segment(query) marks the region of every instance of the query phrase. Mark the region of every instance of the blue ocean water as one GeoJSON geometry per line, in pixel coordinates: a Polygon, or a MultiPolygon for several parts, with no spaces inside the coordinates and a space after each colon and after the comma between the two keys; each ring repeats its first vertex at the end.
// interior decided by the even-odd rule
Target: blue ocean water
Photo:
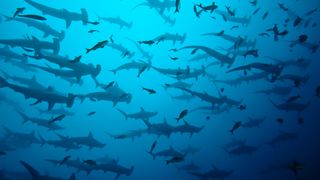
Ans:
{"type": "Polygon", "coordinates": [[[68,180],[72,173],[78,179],[256,179],[298,179],[319,180],[319,101],[320,93],[319,66],[319,1],[260,1],[209,1],[139,0],[135,1],[61,0],[1,0],[0,47],[0,110],[1,114],[0,169],[0,179],[49,179],[55,177],[68,180]],[[45,33],[20,21],[49,26],[56,31],[45,33]],[[60,48],[44,48],[55,40],[60,48]],[[68,108],[66,104],[68,97],[74,97],[74,101],[68,108]],[[100,66],[102,70],[91,76],[90,71],[100,66]],[[112,71],[124,64],[128,65],[117,72],[112,71]],[[153,112],[150,118],[143,116],[147,112],[153,112]],[[42,122],[38,124],[30,122],[32,118],[42,122]],[[52,109],[47,105],[49,100],[54,105],[52,109]],[[225,59],[235,61],[230,63],[223,63],[225,59]],[[59,97],[64,97],[63,103],[59,103],[59,97]],[[54,124],[64,129],[54,129],[54,124]],[[17,8],[25,8],[22,13],[17,8]]]}

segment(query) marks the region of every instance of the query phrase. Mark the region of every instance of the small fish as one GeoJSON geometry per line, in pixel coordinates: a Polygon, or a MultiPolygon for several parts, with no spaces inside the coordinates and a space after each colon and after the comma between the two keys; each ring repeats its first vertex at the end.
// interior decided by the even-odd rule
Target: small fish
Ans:
{"type": "Polygon", "coordinates": [[[6,152],[2,151],[0,151],[0,156],[3,156],[7,154],[6,152]]]}
{"type": "Polygon", "coordinates": [[[170,57],[171,60],[175,61],[179,59],[178,57],[170,57]]]}
{"type": "Polygon", "coordinates": [[[89,30],[88,33],[101,32],[98,30],[96,30],[92,29],[94,30],[89,30]]]}
{"type": "Polygon", "coordinates": [[[146,91],[151,95],[152,94],[156,94],[156,91],[152,89],[142,87],[142,89],[146,91]]]}
{"type": "Polygon", "coordinates": [[[157,141],[154,141],[151,147],[149,152],[152,153],[153,153],[153,151],[155,148],[157,144],[157,141]]]}
{"type": "Polygon", "coordinates": [[[206,116],[206,120],[210,120],[210,116],[206,116]]]}
{"type": "Polygon", "coordinates": [[[172,48],[174,49],[170,49],[169,51],[177,52],[180,51],[176,48],[172,48]]]}
{"type": "Polygon", "coordinates": [[[263,21],[264,20],[268,17],[269,13],[270,12],[265,12],[265,13],[262,17],[263,21]]]}
{"type": "Polygon", "coordinates": [[[238,122],[235,122],[231,130],[230,131],[230,132],[233,136],[235,130],[239,129],[241,127],[242,123],[241,121],[236,121],[238,122]]]}
{"type": "Polygon", "coordinates": [[[140,41],[137,43],[141,44],[145,44],[150,46],[151,45],[155,43],[153,40],[148,40],[146,41],[140,41]]]}
{"type": "Polygon", "coordinates": [[[285,7],[283,3],[278,3],[279,7],[283,10],[286,11],[290,10],[289,9],[285,7]]]}
{"type": "Polygon", "coordinates": [[[277,122],[282,125],[284,123],[284,119],[280,117],[276,119],[277,122]]]}
{"type": "Polygon", "coordinates": [[[67,157],[66,155],[63,159],[63,160],[60,161],[59,165],[61,165],[65,163],[71,156],[69,154],[67,157]]]}
{"type": "Polygon", "coordinates": [[[294,27],[296,27],[302,22],[302,18],[298,17],[297,17],[293,24],[294,27]]]}
{"type": "Polygon", "coordinates": [[[52,119],[47,123],[50,124],[51,124],[57,121],[59,121],[63,120],[66,116],[67,115],[63,114],[61,115],[60,115],[52,119]]]}
{"type": "Polygon", "coordinates": [[[247,106],[245,105],[241,105],[237,108],[241,111],[247,110],[246,109],[247,106]]]}
{"type": "Polygon", "coordinates": [[[115,82],[116,81],[112,81],[108,83],[104,88],[105,90],[113,86],[115,82]]]}
{"type": "Polygon", "coordinates": [[[16,10],[13,16],[14,19],[17,15],[18,15],[23,13],[25,9],[24,7],[20,8],[16,8],[16,10]]]}
{"type": "Polygon", "coordinates": [[[91,116],[97,113],[94,111],[89,113],[88,112],[88,116],[91,116]]]}
{"type": "Polygon", "coordinates": [[[308,36],[304,34],[303,34],[299,36],[298,41],[301,43],[303,43],[307,41],[308,40],[308,36]]]}
{"type": "Polygon", "coordinates": [[[83,163],[86,164],[93,166],[96,166],[98,164],[93,160],[84,160],[83,163]]]}
{"type": "Polygon", "coordinates": [[[257,14],[260,10],[262,8],[258,8],[251,14],[253,15],[257,14]]]}
{"type": "Polygon", "coordinates": [[[92,22],[88,21],[85,21],[86,23],[94,25],[99,25],[101,23],[97,21],[92,22]]]}
{"type": "Polygon", "coordinates": [[[47,20],[45,17],[37,15],[32,14],[29,14],[25,15],[16,15],[20,17],[33,19],[38,20],[44,21],[47,20]]]}
{"type": "Polygon", "coordinates": [[[80,61],[82,57],[81,55],[76,57],[72,60],[68,62],[72,63],[76,63],[80,62],[80,61]]]}
{"type": "Polygon", "coordinates": [[[307,16],[309,16],[318,11],[318,8],[314,8],[316,9],[313,9],[307,12],[306,15],[307,16]]]}
{"type": "Polygon", "coordinates": [[[180,122],[178,121],[182,119],[188,114],[188,110],[186,109],[182,111],[181,111],[178,117],[176,118],[177,122],[180,122]]]}
{"type": "Polygon", "coordinates": [[[96,50],[100,48],[104,48],[105,46],[108,42],[108,40],[104,40],[104,41],[99,42],[91,48],[89,49],[88,47],[86,50],[87,55],[88,53],[94,50],[96,50]]]}

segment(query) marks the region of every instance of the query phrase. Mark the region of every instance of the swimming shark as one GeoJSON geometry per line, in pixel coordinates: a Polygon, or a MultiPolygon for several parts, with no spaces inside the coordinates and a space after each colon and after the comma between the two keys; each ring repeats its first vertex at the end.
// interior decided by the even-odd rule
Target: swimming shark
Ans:
{"type": "MultiPolygon", "coordinates": [[[[46,175],[42,175],[35,169],[29,164],[24,161],[20,161],[20,162],[27,170],[31,175],[32,177],[32,179],[41,180],[68,180],[64,178],[55,177],[46,175]]],[[[75,180],[76,178],[75,179],[75,174],[73,174],[67,179],[70,180],[75,180]]]]}
{"type": "Polygon", "coordinates": [[[22,112],[18,112],[18,114],[22,117],[23,121],[22,123],[30,122],[42,127],[47,128],[49,130],[53,130],[53,131],[57,130],[61,130],[64,129],[64,128],[53,122],[54,123],[48,123],[49,121],[48,119],[34,118],[28,116],[24,113],[22,112]]]}
{"type": "Polygon", "coordinates": [[[0,56],[5,58],[3,59],[7,62],[11,60],[20,60],[22,62],[27,62],[28,58],[27,56],[21,55],[13,51],[8,47],[10,46],[5,46],[2,48],[0,48],[0,56]]]}
{"type": "Polygon", "coordinates": [[[186,121],[184,120],[183,119],[184,125],[181,125],[174,128],[174,130],[175,132],[183,134],[184,133],[188,133],[190,134],[190,138],[192,137],[194,133],[199,133],[204,127],[205,126],[198,127],[191,125],[186,121]]]}
{"type": "Polygon", "coordinates": [[[117,109],[125,118],[126,119],[130,118],[133,119],[149,120],[152,117],[156,116],[159,113],[155,112],[149,112],[143,109],[145,108],[141,107],[139,112],[129,114],[120,109],[117,108],[117,109]]]}
{"type": "Polygon", "coordinates": [[[212,166],[212,169],[206,172],[201,173],[199,172],[187,172],[190,174],[199,178],[203,180],[216,179],[220,179],[222,180],[229,176],[233,174],[234,171],[232,170],[226,171],[228,170],[219,169],[215,166],[212,166]]]}
{"type": "Polygon", "coordinates": [[[32,0],[25,0],[25,2],[37,9],[41,11],[44,15],[49,15],[56,18],[64,20],[66,24],[66,28],[69,28],[72,22],[75,21],[80,21],[85,25],[87,24],[88,20],[88,14],[86,10],[87,9],[82,8],[80,13],[71,12],[65,9],[57,9],[47,6],[43,5],[32,0]]]}
{"type": "Polygon", "coordinates": [[[89,150],[93,149],[94,148],[103,148],[107,145],[100,142],[96,139],[93,136],[92,132],[89,132],[88,136],[72,137],[68,137],[60,135],[59,136],[61,139],[67,142],[68,142],[83,146],[87,146],[89,150]]]}
{"type": "Polygon", "coordinates": [[[231,58],[226,55],[224,55],[215,50],[208,47],[196,45],[191,45],[193,46],[187,46],[180,48],[180,50],[185,49],[189,49],[200,50],[206,53],[220,62],[222,66],[225,64],[227,64],[229,68],[230,67],[232,66],[235,60],[236,56],[231,57],[231,58]]]}
{"type": "Polygon", "coordinates": [[[74,95],[70,93],[66,96],[61,94],[54,91],[53,87],[49,87],[46,89],[39,89],[29,88],[21,86],[8,83],[6,80],[1,77],[0,78],[0,88],[1,88],[7,87],[15,91],[24,95],[25,99],[32,98],[36,99],[38,101],[33,105],[43,102],[47,102],[48,104],[48,110],[49,110],[53,109],[54,105],[58,103],[62,104],[66,104],[68,108],[72,107],[73,103],[74,103],[75,95],[74,95]]]}
{"type": "Polygon", "coordinates": [[[104,91],[97,92],[93,92],[82,95],[76,95],[76,97],[80,98],[81,102],[82,102],[87,98],[91,100],[92,101],[110,101],[113,103],[113,107],[117,105],[120,102],[125,102],[128,104],[131,102],[132,98],[132,94],[128,93],[121,89],[117,83],[114,83],[114,85],[106,89],[104,89],[104,91]]]}
{"type": "Polygon", "coordinates": [[[58,54],[60,50],[60,44],[59,39],[55,38],[53,38],[53,42],[46,41],[42,41],[33,36],[29,39],[0,39],[0,44],[3,44],[7,46],[14,47],[29,48],[34,50],[35,54],[38,54],[42,50],[47,49],[52,50],[54,54],[58,54]]]}
{"type": "Polygon", "coordinates": [[[45,23],[42,23],[38,21],[30,19],[22,18],[17,18],[19,17],[12,18],[7,16],[3,16],[8,20],[6,21],[14,21],[22,23],[28,26],[29,27],[33,27],[43,32],[43,38],[45,38],[51,35],[52,36],[58,38],[61,42],[65,37],[65,31],[63,31],[63,30],[59,32],[51,27],[51,26],[45,23]]]}
{"type": "Polygon", "coordinates": [[[121,30],[124,26],[125,27],[129,29],[132,27],[133,23],[131,22],[127,22],[124,20],[119,17],[121,16],[113,17],[100,17],[100,16],[98,17],[100,21],[101,20],[111,23],[109,24],[114,24],[118,25],[121,30]]]}
{"type": "Polygon", "coordinates": [[[165,33],[160,35],[154,38],[153,39],[154,42],[157,42],[158,45],[159,42],[168,41],[172,41],[173,45],[177,44],[176,43],[176,42],[180,42],[180,44],[183,44],[186,38],[186,34],[185,33],[182,35],[169,33],[167,32],[165,33]]]}

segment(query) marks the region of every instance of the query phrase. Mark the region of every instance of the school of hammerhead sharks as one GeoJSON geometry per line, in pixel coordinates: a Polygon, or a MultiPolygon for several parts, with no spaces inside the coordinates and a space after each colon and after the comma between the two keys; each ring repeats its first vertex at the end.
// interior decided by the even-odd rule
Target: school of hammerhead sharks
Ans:
{"type": "MultiPolygon", "coordinates": [[[[163,163],[187,174],[192,178],[207,179],[227,179],[237,173],[236,169],[224,169],[215,165],[210,169],[202,169],[191,157],[201,149],[190,145],[182,150],[171,145],[159,150],[160,137],[170,138],[174,134],[191,139],[196,134],[201,134],[206,125],[196,126],[189,122],[188,116],[199,112],[207,124],[213,117],[233,111],[244,113],[253,106],[246,102],[246,97],[228,97],[228,89],[262,82],[267,85],[249,92],[268,98],[261,104],[268,103],[276,110],[285,113],[296,113],[296,122],[301,128],[305,121],[302,112],[311,106],[314,101],[304,97],[299,91],[304,88],[312,77],[307,72],[313,62],[312,58],[318,51],[320,41],[315,41],[303,32],[307,29],[317,28],[317,22],[314,16],[319,12],[317,7],[310,8],[305,12],[297,12],[287,4],[274,2],[274,6],[282,15],[285,20],[275,19],[274,25],[255,35],[245,36],[236,34],[238,29],[251,26],[254,18],[264,21],[270,16],[272,12],[260,6],[260,0],[249,0],[240,2],[248,6],[248,16],[240,16],[234,7],[221,5],[217,2],[194,2],[193,6],[188,7],[178,0],[145,0],[132,7],[134,11],[145,8],[163,20],[164,25],[175,26],[176,21],[175,17],[181,15],[181,10],[189,9],[196,19],[207,19],[224,24],[230,28],[215,32],[209,32],[199,35],[213,42],[217,40],[225,41],[230,47],[211,48],[206,45],[190,44],[187,33],[164,33],[154,38],[139,40],[127,39],[136,49],[131,49],[116,41],[117,37],[112,35],[87,47],[83,54],[70,58],[59,53],[66,36],[73,36],[68,33],[69,26],[78,23],[89,28],[87,34],[95,34],[102,33],[97,28],[103,23],[113,26],[119,26],[119,31],[134,28],[134,22],[129,22],[119,17],[98,17],[96,21],[92,21],[86,9],[75,12],[59,7],[51,7],[33,0],[23,0],[25,6],[12,9],[13,14],[1,14],[1,25],[12,23],[25,24],[28,28],[43,32],[42,39],[31,35],[24,38],[10,39],[0,38],[0,56],[2,61],[31,74],[32,78],[19,76],[14,72],[0,67],[0,103],[13,107],[23,124],[31,124],[51,131],[57,138],[50,140],[35,132],[15,131],[3,125],[3,137],[0,142],[0,159],[19,149],[27,148],[34,144],[41,146],[50,146],[72,152],[85,147],[89,150],[106,148],[106,142],[96,138],[92,132],[82,136],[68,136],[58,132],[71,127],[63,127],[64,120],[78,113],[71,108],[76,104],[82,105],[87,103],[106,102],[104,106],[113,110],[126,119],[135,119],[143,124],[144,128],[128,131],[116,135],[105,131],[105,135],[117,141],[125,139],[135,139],[139,142],[139,137],[146,135],[156,136],[155,140],[146,149],[146,154],[154,160],[164,158],[163,163]],[[151,71],[169,79],[167,83],[163,83],[156,87],[141,87],[140,91],[153,98],[161,91],[179,92],[179,95],[171,97],[173,101],[188,103],[199,100],[200,106],[195,103],[194,108],[182,109],[177,113],[175,118],[165,117],[163,121],[158,123],[151,122],[154,117],[159,116],[159,112],[147,111],[141,103],[136,112],[127,112],[122,108],[116,107],[120,104],[130,104],[135,95],[130,93],[130,89],[123,90],[116,81],[102,82],[101,71],[108,71],[111,77],[119,75],[121,71],[133,71],[137,71],[136,79],[151,71]],[[59,81],[63,81],[80,89],[85,82],[83,78],[89,78],[96,86],[96,91],[84,93],[71,92],[67,89],[56,89],[52,86],[46,87],[38,81],[39,72],[51,75],[59,81]],[[300,56],[294,59],[279,58],[271,52],[260,51],[257,47],[261,38],[268,39],[274,45],[281,44],[292,50],[299,50],[307,52],[304,57],[300,56]],[[145,49],[167,43],[172,46],[167,50],[169,62],[185,61],[186,67],[166,68],[155,66],[154,54],[145,49]],[[101,52],[109,48],[121,59],[128,61],[114,69],[86,60],[86,55],[101,52]],[[40,116],[31,115],[14,100],[10,98],[9,93],[21,94],[20,100],[28,101],[28,106],[40,112],[40,116]],[[61,31],[57,30],[48,23],[51,18],[65,22],[65,29],[61,31]],[[215,88],[197,90],[198,79],[205,79],[215,88]],[[294,39],[289,38],[291,33],[300,34],[294,39]],[[203,63],[198,67],[189,67],[193,63],[203,63]],[[179,57],[179,53],[184,53],[189,59],[179,57]],[[47,109],[39,108],[40,104],[47,104],[47,109]],[[217,77],[234,77],[238,78],[221,79],[217,77]],[[219,75],[216,74],[215,69],[219,69],[219,75]]],[[[47,159],[43,160],[61,168],[68,167],[78,172],[84,172],[89,179],[92,172],[115,173],[115,179],[129,177],[138,167],[119,164],[118,158],[104,157],[97,159],[80,159],[71,154],[59,159],[47,159]]],[[[235,156],[251,155],[260,150],[261,146],[252,145],[246,140],[237,137],[238,131],[262,127],[267,120],[272,121],[279,126],[288,123],[285,117],[270,117],[266,111],[263,116],[234,121],[230,128],[224,130],[230,132],[231,141],[222,146],[223,152],[235,156]]],[[[12,172],[4,169],[0,170],[0,179],[76,179],[76,173],[72,173],[70,177],[58,177],[40,172],[32,162],[21,160],[19,165],[25,168],[25,173],[12,172]]],[[[281,131],[262,146],[272,147],[285,141],[295,141],[299,136],[299,132],[281,131]]],[[[303,179],[300,172],[304,170],[304,164],[296,158],[284,165],[286,171],[292,173],[293,179],[303,179]]],[[[320,85],[310,85],[313,89],[312,99],[320,98],[320,85]]],[[[96,115],[97,111],[91,111],[85,115],[91,117],[96,115]]],[[[170,107],[170,102],[165,103],[170,107]]]]}

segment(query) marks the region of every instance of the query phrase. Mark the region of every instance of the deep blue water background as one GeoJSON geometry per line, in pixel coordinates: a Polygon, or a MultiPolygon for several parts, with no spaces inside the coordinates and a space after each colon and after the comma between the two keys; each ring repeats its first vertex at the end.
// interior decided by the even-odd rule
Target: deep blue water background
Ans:
{"type": "MultiPolygon", "coordinates": [[[[234,24],[226,22],[218,15],[216,20],[211,18],[209,14],[203,14],[199,20],[192,11],[193,5],[199,3],[208,4],[212,1],[182,1],[180,14],[174,14],[174,8],[165,13],[177,20],[174,26],[167,25],[155,11],[146,7],[132,8],[143,1],[123,0],[119,1],[77,0],[59,0],[36,1],[57,8],[63,8],[77,12],[83,7],[87,9],[90,20],[97,20],[97,16],[108,17],[119,16],[123,19],[134,22],[131,29],[123,28],[103,22],[97,27],[90,25],[84,26],[79,22],[74,22],[66,32],[66,37],[61,43],[60,55],[76,56],[84,53],[85,49],[113,34],[115,40],[136,53],[134,59],[139,59],[141,56],[134,44],[127,39],[142,40],[151,39],[165,32],[187,34],[184,45],[165,42],[155,46],[142,46],[153,55],[152,64],[157,67],[170,68],[186,67],[197,68],[212,61],[187,62],[192,57],[189,50],[171,54],[168,49],[181,47],[185,45],[202,45],[214,48],[233,46],[219,37],[201,36],[201,34],[225,30],[228,34],[246,36],[250,39],[257,39],[257,47],[261,56],[270,56],[282,59],[293,59],[301,56],[313,60],[308,70],[290,69],[286,71],[301,75],[310,74],[310,79],[307,84],[294,91],[302,95],[303,102],[311,102],[310,106],[300,114],[276,110],[265,95],[251,93],[256,90],[272,87],[271,83],[260,80],[256,82],[244,83],[237,87],[223,85],[226,94],[233,99],[243,99],[248,109],[242,112],[235,108],[226,113],[211,116],[210,120],[206,121],[206,115],[198,112],[190,114],[186,119],[191,125],[206,126],[202,131],[191,138],[187,135],[174,134],[169,138],[160,136],[156,150],[166,149],[171,145],[178,149],[191,145],[201,149],[198,153],[188,156],[186,162],[194,161],[203,171],[207,171],[214,165],[223,169],[236,171],[228,179],[295,179],[293,173],[289,170],[277,171],[264,175],[258,173],[272,164],[280,164],[285,161],[299,160],[305,164],[305,168],[301,173],[302,179],[320,179],[319,170],[320,135],[319,130],[319,98],[315,98],[315,88],[320,84],[319,73],[319,52],[311,54],[309,50],[297,46],[290,53],[287,41],[294,40],[303,33],[308,35],[310,42],[319,42],[319,27],[299,28],[288,27],[289,35],[277,42],[270,38],[257,36],[275,24],[282,24],[288,16],[276,5],[281,1],[259,1],[260,12],[253,17],[248,27],[242,26],[236,30],[229,30],[234,24]],[[246,139],[249,144],[258,146],[276,136],[279,131],[297,131],[301,134],[297,140],[281,143],[275,148],[264,146],[251,156],[230,156],[220,147],[233,138],[229,131],[236,120],[246,121],[248,117],[268,117],[260,128],[248,129],[240,129],[234,136],[241,139],[246,139]],[[285,125],[280,125],[274,120],[280,116],[285,118],[285,125]],[[303,116],[306,123],[302,126],[298,124],[296,118],[303,116]],[[261,17],[265,11],[271,12],[266,20],[262,21],[261,17]],[[172,54],[179,56],[179,61],[173,61],[168,57],[172,54]],[[91,34],[86,32],[91,29],[98,29],[101,33],[91,34]]],[[[106,148],[89,150],[85,148],[75,151],[66,152],[62,149],[46,145],[42,146],[33,144],[29,148],[17,149],[0,158],[0,168],[12,171],[25,171],[18,160],[27,161],[43,174],[47,173],[55,176],[66,177],[77,170],[72,168],[52,166],[43,159],[60,159],[67,154],[84,159],[93,159],[108,156],[120,159],[119,163],[127,167],[136,166],[131,176],[121,176],[120,179],[197,179],[182,171],[178,171],[174,166],[165,164],[165,158],[152,159],[145,151],[157,137],[153,135],[144,135],[135,139],[115,140],[107,136],[104,132],[118,134],[145,127],[140,120],[127,120],[108,102],[92,102],[87,100],[83,103],[77,100],[71,109],[76,115],[67,118],[60,124],[67,129],[58,132],[70,136],[84,136],[91,132],[100,141],[107,144],[106,148]],[[88,117],[87,112],[96,111],[96,115],[88,117]]],[[[190,109],[207,104],[196,98],[189,102],[172,100],[169,94],[174,95],[182,94],[177,90],[164,91],[163,84],[175,82],[173,78],[162,75],[153,70],[144,72],[140,78],[136,77],[136,71],[121,71],[114,75],[109,70],[132,60],[120,57],[119,53],[109,48],[104,48],[84,56],[82,62],[102,65],[102,70],[97,79],[102,82],[116,81],[122,89],[133,94],[133,98],[131,104],[119,103],[117,107],[128,112],[137,112],[142,107],[149,111],[157,111],[158,115],[149,121],[154,122],[162,122],[165,117],[170,124],[176,125],[175,117],[184,109],[190,109]],[[141,86],[156,89],[158,94],[150,95],[141,90],[141,86]]],[[[1,123],[14,131],[25,132],[35,131],[48,139],[56,139],[55,134],[31,123],[21,124],[22,120],[12,107],[0,103],[1,123]]],[[[93,92],[97,90],[91,78],[85,76],[83,86],[74,85],[70,87],[68,83],[42,71],[35,74],[39,82],[45,86],[53,86],[60,92],[73,92],[77,94],[93,92]]],[[[0,39],[22,38],[26,35],[32,35],[41,38],[43,33],[16,22],[1,22],[0,27],[0,39]]],[[[6,88],[0,91],[21,106],[29,116],[48,118],[51,116],[40,115],[34,107],[28,105],[35,100],[25,100],[23,96],[6,88]]],[[[236,9],[237,16],[251,15],[255,8],[246,1],[234,0],[236,1],[217,1],[218,7],[230,6],[236,9]]],[[[2,0],[0,4],[0,14],[12,15],[16,7],[27,7],[30,13],[39,13],[39,11],[19,0],[2,0]]],[[[283,3],[300,15],[320,5],[320,1],[294,1],[284,0],[283,3]]],[[[193,79],[185,81],[193,84],[192,90],[218,95],[215,85],[206,77],[201,76],[197,82],[193,79]]],[[[227,67],[214,66],[207,69],[208,74],[216,75],[218,79],[235,79],[243,72],[226,74],[227,67]]],[[[77,179],[114,179],[115,173],[92,172],[88,177],[84,172],[77,173],[77,179]]],[[[27,77],[32,77],[33,73],[26,73],[15,67],[0,61],[1,69],[13,75],[27,77]]],[[[250,61],[269,62],[271,60],[261,57],[255,59],[238,57],[233,68],[250,61]]],[[[65,29],[65,22],[47,15],[49,24],[56,29],[65,29]]],[[[274,101],[280,102],[287,98],[270,95],[274,101]]],[[[319,23],[319,12],[312,16],[312,22],[319,23]]],[[[45,102],[36,106],[42,109],[48,108],[45,102]]],[[[23,53],[21,49],[15,48],[16,52],[23,53]]],[[[46,39],[51,41],[51,36],[46,39]]]]}

